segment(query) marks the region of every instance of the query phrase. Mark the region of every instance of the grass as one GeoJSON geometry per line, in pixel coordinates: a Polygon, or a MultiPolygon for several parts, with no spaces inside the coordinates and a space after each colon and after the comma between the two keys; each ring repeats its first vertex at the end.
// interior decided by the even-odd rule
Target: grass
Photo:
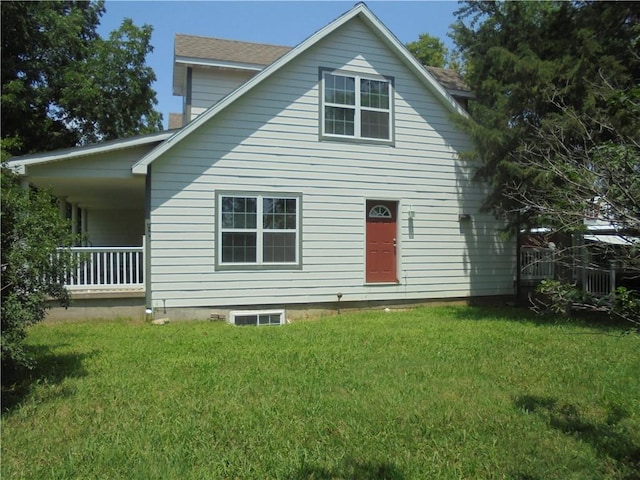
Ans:
{"type": "Polygon", "coordinates": [[[40,361],[26,383],[3,393],[1,478],[76,479],[452,479],[640,479],[640,335],[611,327],[537,319],[524,312],[460,307],[442,307],[393,312],[370,312],[350,314],[270,328],[236,327],[216,322],[186,322],[157,327],[125,320],[37,325],[30,330],[29,343],[40,361]]]}

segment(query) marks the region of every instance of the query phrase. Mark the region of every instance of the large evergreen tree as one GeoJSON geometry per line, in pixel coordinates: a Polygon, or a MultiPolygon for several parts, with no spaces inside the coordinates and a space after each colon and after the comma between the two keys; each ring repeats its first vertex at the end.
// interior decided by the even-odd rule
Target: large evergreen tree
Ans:
{"type": "Polygon", "coordinates": [[[2,108],[1,115],[2,147],[10,154],[15,155],[49,150],[154,131],[161,129],[161,116],[153,109],[157,103],[155,92],[150,88],[156,74],[145,63],[146,54],[153,50],[150,44],[151,26],[136,27],[129,19],[107,39],[102,39],[97,32],[100,19],[105,10],[102,0],[89,2],[59,0],[44,2],[16,1],[1,3],[2,52],[2,108]]]}
{"type": "MultiPolygon", "coordinates": [[[[634,2],[466,2],[458,12],[453,37],[466,64],[467,81],[477,97],[470,104],[471,119],[460,121],[474,140],[475,150],[472,155],[481,158],[483,164],[477,175],[492,187],[484,207],[506,218],[511,232],[527,226],[544,226],[558,232],[576,233],[584,229],[584,218],[596,209],[600,216],[632,236],[640,235],[640,3],[634,2]]],[[[640,270],[635,252],[631,248],[626,259],[628,268],[640,270]]]]}
{"type": "Polygon", "coordinates": [[[509,218],[512,229],[520,220],[571,230],[584,219],[585,213],[596,200],[607,199],[615,211],[617,221],[629,222],[631,227],[638,229],[638,195],[627,195],[622,192],[637,192],[638,143],[640,139],[640,30],[638,24],[640,5],[635,3],[468,2],[458,13],[459,20],[454,27],[454,39],[465,59],[468,81],[476,97],[470,104],[472,120],[463,123],[474,139],[476,150],[484,165],[477,174],[492,184],[493,190],[485,206],[509,218]],[[616,195],[609,199],[612,188],[616,195]]]}

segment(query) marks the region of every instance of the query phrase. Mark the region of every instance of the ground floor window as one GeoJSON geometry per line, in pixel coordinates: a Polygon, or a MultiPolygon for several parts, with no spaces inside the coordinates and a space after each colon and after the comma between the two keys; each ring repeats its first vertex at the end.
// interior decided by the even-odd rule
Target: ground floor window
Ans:
{"type": "Polygon", "coordinates": [[[300,195],[249,194],[219,193],[217,197],[218,236],[217,241],[217,265],[224,267],[271,266],[297,266],[300,262],[300,195]]]}

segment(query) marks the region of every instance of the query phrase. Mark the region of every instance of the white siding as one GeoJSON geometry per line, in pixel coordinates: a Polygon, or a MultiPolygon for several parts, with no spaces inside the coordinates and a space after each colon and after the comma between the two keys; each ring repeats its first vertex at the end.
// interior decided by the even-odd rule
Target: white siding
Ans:
{"type": "Polygon", "coordinates": [[[244,83],[257,72],[251,71],[238,71],[214,69],[201,67],[193,67],[191,90],[191,120],[216,103],[243,83],[244,83]]]}
{"type": "Polygon", "coordinates": [[[89,246],[141,246],[144,232],[144,209],[137,210],[89,210],[87,213],[87,229],[86,233],[89,246]]]}
{"type": "Polygon", "coordinates": [[[411,300],[505,294],[512,293],[514,250],[498,237],[499,226],[491,216],[477,212],[486,192],[471,180],[472,166],[458,159],[458,152],[469,148],[468,139],[451,125],[449,112],[364,24],[355,18],[259,85],[152,164],[151,231],[152,307],[216,307],[258,304],[284,305],[294,303],[335,302],[337,292],[342,292],[344,301],[388,300],[411,300]],[[287,271],[215,271],[215,195],[217,190],[272,192],[294,192],[302,194],[302,269],[287,271]],[[395,146],[319,141],[318,67],[340,68],[366,74],[389,75],[395,77],[395,146]],[[398,235],[399,285],[365,285],[365,205],[366,199],[389,199],[399,201],[398,235]],[[458,213],[470,213],[474,219],[467,224],[458,222],[458,213]],[[410,224],[406,211],[412,205],[416,216],[410,224]]]}

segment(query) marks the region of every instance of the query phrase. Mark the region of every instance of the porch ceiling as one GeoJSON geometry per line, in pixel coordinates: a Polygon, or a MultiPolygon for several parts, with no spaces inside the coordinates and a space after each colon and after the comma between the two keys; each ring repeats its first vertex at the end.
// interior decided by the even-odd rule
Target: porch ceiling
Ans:
{"type": "Polygon", "coordinates": [[[58,178],[29,176],[29,182],[37,187],[44,188],[49,187],[57,197],[63,198],[70,203],[77,203],[80,207],[90,209],[143,209],[145,196],[145,178],[141,176],[125,178],[58,178]]]}

